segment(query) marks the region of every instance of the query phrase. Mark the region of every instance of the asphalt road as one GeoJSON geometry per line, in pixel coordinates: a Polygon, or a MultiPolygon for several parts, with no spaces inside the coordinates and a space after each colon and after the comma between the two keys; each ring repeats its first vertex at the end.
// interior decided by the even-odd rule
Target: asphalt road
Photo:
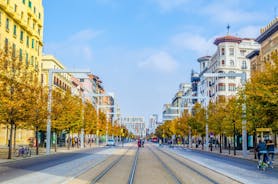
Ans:
{"type": "Polygon", "coordinates": [[[70,162],[72,162],[76,160],[79,160],[85,157],[88,157],[101,151],[107,148],[94,148],[92,149],[80,150],[73,152],[55,154],[51,155],[32,158],[14,161],[0,164],[0,181],[1,183],[16,178],[27,175],[34,172],[37,172],[50,168],[70,162]]]}

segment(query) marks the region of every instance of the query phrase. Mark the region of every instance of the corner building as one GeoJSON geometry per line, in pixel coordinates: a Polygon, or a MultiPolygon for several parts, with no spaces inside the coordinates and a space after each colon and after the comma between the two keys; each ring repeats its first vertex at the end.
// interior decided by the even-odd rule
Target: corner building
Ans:
{"type": "Polygon", "coordinates": [[[40,76],[40,65],[42,53],[43,39],[43,21],[44,11],[42,3],[42,0],[1,0],[0,3],[0,48],[11,48],[16,54],[20,61],[25,62],[25,64],[30,66],[36,73],[37,71],[37,76],[40,76]]]}
{"type": "Polygon", "coordinates": [[[205,97],[199,101],[205,106],[208,106],[209,101],[215,102],[220,100],[221,101],[226,99],[237,94],[238,89],[242,86],[240,77],[204,77],[204,73],[246,73],[246,78],[249,79],[250,77],[250,60],[245,57],[253,51],[259,49],[260,45],[253,39],[247,38],[241,38],[229,35],[225,36],[216,38],[214,43],[217,47],[217,51],[215,52],[213,56],[205,56],[198,59],[198,61],[200,64],[200,77],[199,92],[200,96],[205,97]]]}

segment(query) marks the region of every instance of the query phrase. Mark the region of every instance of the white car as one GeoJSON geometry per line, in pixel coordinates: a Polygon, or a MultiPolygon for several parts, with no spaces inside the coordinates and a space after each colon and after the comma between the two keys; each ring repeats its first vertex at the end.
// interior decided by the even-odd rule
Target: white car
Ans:
{"type": "Polygon", "coordinates": [[[113,139],[109,139],[107,142],[107,146],[115,146],[115,141],[113,139]]]}

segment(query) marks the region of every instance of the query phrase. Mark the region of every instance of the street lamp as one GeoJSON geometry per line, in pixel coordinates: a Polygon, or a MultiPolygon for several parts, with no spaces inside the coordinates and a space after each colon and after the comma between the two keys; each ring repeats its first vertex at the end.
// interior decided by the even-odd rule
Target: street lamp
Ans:
{"type": "Polygon", "coordinates": [[[48,96],[48,108],[47,125],[47,132],[46,153],[47,155],[50,154],[51,140],[50,142],[51,136],[51,122],[52,104],[52,90],[53,74],[56,73],[87,73],[89,74],[91,72],[84,70],[71,70],[53,69],[49,69],[48,76],[48,85],[49,89],[48,96]]]}

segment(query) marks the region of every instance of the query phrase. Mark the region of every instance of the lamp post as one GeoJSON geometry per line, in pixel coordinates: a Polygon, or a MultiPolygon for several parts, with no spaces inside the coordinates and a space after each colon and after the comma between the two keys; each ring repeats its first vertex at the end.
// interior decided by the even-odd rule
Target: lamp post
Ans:
{"type": "Polygon", "coordinates": [[[53,74],[56,73],[90,73],[89,71],[81,70],[71,70],[53,69],[49,69],[48,76],[48,85],[49,89],[48,96],[48,105],[47,107],[48,111],[47,120],[47,132],[46,153],[47,155],[50,154],[51,140],[50,142],[51,136],[51,122],[52,104],[52,90],[53,74]]]}

